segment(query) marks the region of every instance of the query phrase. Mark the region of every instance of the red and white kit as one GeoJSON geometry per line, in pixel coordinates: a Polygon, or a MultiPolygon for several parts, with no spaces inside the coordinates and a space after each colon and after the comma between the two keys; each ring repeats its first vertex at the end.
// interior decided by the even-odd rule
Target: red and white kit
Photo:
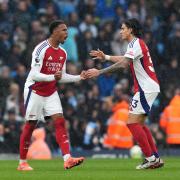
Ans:
{"type": "Polygon", "coordinates": [[[65,50],[61,47],[57,48],[52,47],[48,42],[47,39],[36,46],[32,54],[32,58],[31,69],[26,81],[24,91],[24,101],[26,111],[25,118],[27,120],[44,120],[44,117],[63,112],[60,99],[59,98],[56,85],[57,81],[55,80],[54,75],[57,71],[62,71],[62,79],[58,82],[75,82],[81,79],[79,75],[71,75],[66,73],[66,64],[67,54],[65,50]]]}
{"type": "Polygon", "coordinates": [[[130,66],[133,77],[134,83],[134,88],[135,94],[132,100],[130,108],[130,113],[137,114],[147,114],[150,110],[153,103],[157,96],[160,91],[159,83],[157,79],[156,75],[148,48],[142,39],[136,38],[134,38],[128,45],[128,47],[126,52],[124,56],[131,59],[130,66]]]}

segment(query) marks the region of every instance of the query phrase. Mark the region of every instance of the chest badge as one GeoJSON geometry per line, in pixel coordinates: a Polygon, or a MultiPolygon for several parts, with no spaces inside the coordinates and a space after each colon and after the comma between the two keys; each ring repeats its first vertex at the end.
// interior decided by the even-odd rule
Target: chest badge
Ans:
{"type": "Polygon", "coordinates": [[[62,60],[64,58],[61,56],[60,55],[59,60],[62,60]]]}

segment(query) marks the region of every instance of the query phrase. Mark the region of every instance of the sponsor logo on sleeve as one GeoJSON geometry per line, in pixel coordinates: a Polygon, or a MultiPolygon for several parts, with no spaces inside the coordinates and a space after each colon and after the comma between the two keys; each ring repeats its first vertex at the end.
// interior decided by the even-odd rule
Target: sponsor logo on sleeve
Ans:
{"type": "Polygon", "coordinates": [[[35,60],[36,63],[39,63],[40,61],[39,57],[36,57],[35,60]]]}

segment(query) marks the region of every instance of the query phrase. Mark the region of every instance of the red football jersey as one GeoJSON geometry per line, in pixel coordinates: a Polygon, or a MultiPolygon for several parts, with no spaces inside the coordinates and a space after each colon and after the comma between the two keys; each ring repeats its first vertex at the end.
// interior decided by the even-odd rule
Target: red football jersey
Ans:
{"type": "MultiPolygon", "coordinates": [[[[43,74],[49,75],[53,75],[58,71],[62,71],[62,69],[64,65],[67,58],[67,56],[66,51],[62,48],[54,48],[51,46],[50,45],[47,40],[45,40],[36,46],[32,54],[32,61],[31,68],[35,67],[36,65],[36,69],[38,67],[39,72],[43,74]]],[[[35,82],[34,80],[33,82],[31,70],[30,72],[25,85],[25,88],[28,87],[32,89],[35,93],[41,96],[49,96],[54,93],[57,89],[56,84],[56,80],[55,80],[48,82],[35,82]]]]}

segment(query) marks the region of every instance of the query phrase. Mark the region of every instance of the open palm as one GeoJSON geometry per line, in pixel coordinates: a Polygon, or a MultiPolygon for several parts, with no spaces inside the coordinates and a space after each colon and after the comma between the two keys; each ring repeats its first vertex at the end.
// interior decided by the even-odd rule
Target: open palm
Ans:
{"type": "Polygon", "coordinates": [[[89,52],[91,53],[89,53],[92,58],[93,56],[93,59],[99,59],[104,60],[105,58],[105,54],[102,52],[104,51],[102,51],[98,49],[99,50],[93,50],[89,52]]]}

